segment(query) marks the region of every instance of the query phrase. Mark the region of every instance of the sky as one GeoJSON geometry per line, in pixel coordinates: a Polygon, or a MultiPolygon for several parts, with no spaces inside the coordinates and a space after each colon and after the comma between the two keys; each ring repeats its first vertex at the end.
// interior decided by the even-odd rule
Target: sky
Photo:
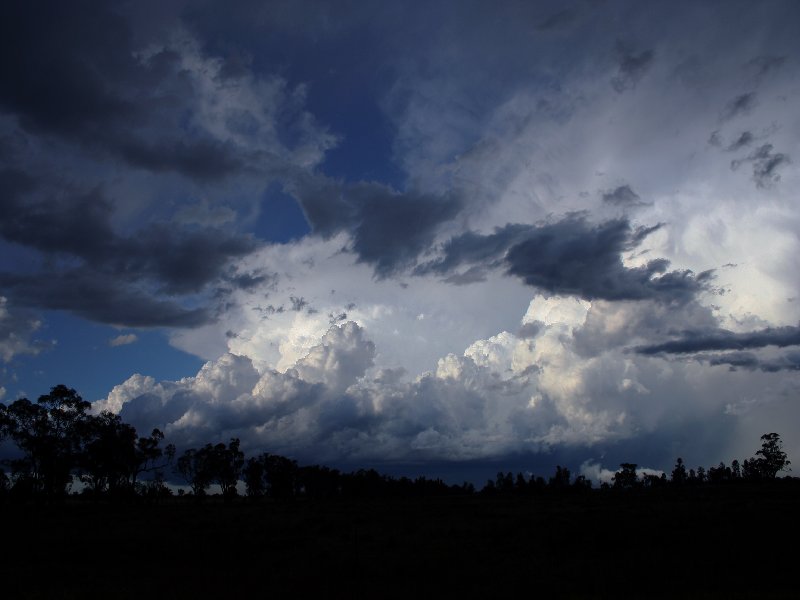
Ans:
{"type": "Polygon", "coordinates": [[[36,398],[61,382],[75,389],[98,410],[116,411],[143,434],[158,426],[180,448],[239,437],[246,453],[273,452],[307,463],[379,468],[386,472],[478,479],[501,468],[548,474],[559,463],[595,479],[624,461],[668,471],[678,457],[704,467],[753,456],[763,432],[779,432],[790,458],[800,455],[800,110],[800,7],[794,0],[662,2],[595,0],[540,2],[107,1],[43,2],[10,0],[0,10],[0,399],[36,398]]]}

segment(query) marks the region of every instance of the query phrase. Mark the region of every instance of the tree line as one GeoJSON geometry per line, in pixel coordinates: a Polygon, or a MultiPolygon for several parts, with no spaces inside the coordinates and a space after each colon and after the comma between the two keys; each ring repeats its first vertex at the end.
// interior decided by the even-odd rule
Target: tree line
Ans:
{"type": "MultiPolygon", "coordinates": [[[[390,477],[371,469],[347,473],[320,465],[303,466],[284,456],[266,453],[246,459],[238,439],[185,450],[178,456],[174,444],[164,444],[164,434],[156,428],[147,436],[139,436],[133,426],[122,421],[119,415],[105,411],[95,415],[89,413],[90,405],[72,389],[59,384],[35,403],[23,397],[8,405],[0,403],[0,443],[9,438],[19,450],[17,457],[3,461],[10,472],[0,469],[0,496],[18,500],[41,499],[58,502],[66,497],[76,479],[83,484],[82,494],[96,498],[161,498],[174,495],[167,483],[167,473],[179,476],[186,482],[192,497],[201,501],[212,484],[216,485],[227,502],[239,495],[239,487],[252,500],[263,498],[287,499],[299,497],[326,499],[341,497],[398,497],[477,493],[473,484],[449,485],[439,479],[390,477]]],[[[670,475],[639,474],[635,463],[622,463],[610,482],[601,484],[601,489],[630,490],[770,480],[789,468],[790,463],[777,432],[761,436],[762,448],[741,464],[736,459],[728,466],[723,463],[708,469],[701,467],[687,469],[680,457],[670,475]]],[[[592,482],[582,475],[574,477],[566,467],[558,466],[551,477],[500,472],[480,490],[479,494],[528,494],[592,490],[592,482]]]]}

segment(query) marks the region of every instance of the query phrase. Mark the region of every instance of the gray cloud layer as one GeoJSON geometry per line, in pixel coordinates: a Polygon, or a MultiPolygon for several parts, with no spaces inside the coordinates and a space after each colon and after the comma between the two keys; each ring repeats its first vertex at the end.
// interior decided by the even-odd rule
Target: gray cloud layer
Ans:
{"type": "Polygon", "coordinates": [[[440,225],[454,218],[464,204],[456,193],[439,196],[410,192],[399,193],[385,185],[368,182],[347,184],[320,177],[307,177],[295,183],[290,187],[299,200],[314,231],[326,237],[342,231],[350,232],[352,239],[352,250],[361,262],[372,265],[377,276],[384,277],[412,264],[420,253],[429,248],[440,225]]]}
{"type": "Polygon", "coordinates": [[[650,233],[659,227],[634,229],[626,219],[620,219],[594,225],[581,216],[571,216],[552,224],[537,226],[510,224],[487,235],[468,232],[450,240],[444,245],[442,258],[422,265],[416,270],[417,274],[433,273],[447,276],[466,264],[473,269],[504,268],[508,274],[516,276],[532,287],[554,294],[576,295],[585,299],[687,301],[706,286],[712,274],[708,272],[697,274],[687,271],[668,271],[668,261],[656,258],[639,267],[626,267],[622,261],[621,253],[634,249],[650,233]]]}
{"type": "Polygon", "coordinates": [[[739,333],[723,330],[690,332],[683,337],[663,343],[643,346],[636,348],[636,352],[643,354],[682,354],[706,351],[731,350],[743,350],[770,346],[785,347],[795,345],[800,345],[800,326],[785,326],[763,329],[758,331],[739,333]]]}
{"type": "Polygon", "coordinates": [[[59,193],[19,170],[0,171],[0,235],[9,241],[38,251],[57,266],[43,269],[47,273],[0,273],[0,282],[10,296],[28,305],[69,310],[98,321],[135,326],[150,325],[193,326],[208,320],[209,316],[204,309],[187,309],[160,297],[197,293],[222,276],[233,258],[245,255],[257,246],[252,238],[210,228],[176,229],[165,224],[150,224],[128,236],[118,234],[111,225],[112,206],[97,189],[84,193],[59,193]]]}

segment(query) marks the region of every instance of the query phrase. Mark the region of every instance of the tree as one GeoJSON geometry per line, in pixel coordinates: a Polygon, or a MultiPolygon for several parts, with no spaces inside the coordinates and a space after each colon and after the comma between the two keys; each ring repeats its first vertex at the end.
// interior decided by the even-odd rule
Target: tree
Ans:
{"type": "Polygon", "coordinates": [[[89,417],[84,424],[85,447],[79,461],[81,472],[80,478],[96,495],[107,491],[115,493],[127,487],[130,482],[132,467],[135,462],[136,442],[136,432],[133,426],[123,423],[118,415],[105,411],[99,415],[89,417]]]}
{"type": "Polygon", "coordinates": [[[174,452],[174,446],[169,445],[163,450],[158,446],[164,437],[160,430],[154,429],[150,436],[137,437],[135,428],[123,422],[118,415],[105,411],[99,415],[87,417],[83,425],[83,434],[85,438],[85,448],[80,458],[81,478],[95,493],[107,492],[113,495],[121,493],[132,493],[136,491],[138,478],[142,473],[154,472],[156,481],[162,477],[161,470],[171,462],[174,452]]]}
{"type": "Polygon", "coordinates": [[[762,448],[756,452],[755,465],[755,469],[759,476],[763,478],[775,478],[779,471],[789,470],[790,461],[788,459],[787,455],[782,449],[782,442],[778,433],[768,433],[761,436],[762,444],[762,448]]]}
{"type": "Polygon", "coordinates": [[[213,450],[212,444],[208,444],[204,447],[199,449],[189,448],[178,459],[176,464],[175,471],[182,476],[187,483],[191,486],[193,494],[196,498],[200,498],[205,495],[206,490],[213,480],[213,475],[209,458],[213,450]]]}
{"type": "Polygon", "coordinates": [[[687,475],[686,468],[684,462],[682,458],[678,457],[674,468],[671,475],[671,479],[672,483],[676,485],[680,485],[684,484],[687,480],[687,475]]]}
{"type": "Polygon", "coordinates": [[[244,463],[244,453],[239,449],[240,441],[237,437],[231,440],[226,448],[225,443],[219,443],[214,446],[210,458],[211,462],[210,467],[212,481],[216,483],[220,486],[222,494],[226,501],[237,495],[236,488],[244,463]]]}
{"type": "Polygon", "coordinates": [[[618,470],[613,477],[614,487],[620,489],[631,489],[639,486],[639,480],[636,472],[637,464],[631,463],[621,463],[619,472],[618,470]]]}
{"type": "Polygon", "coordinates": [[[142,436],[137,439],[132,466],[130,486],[135,488],[139,476],[144,473],[153,473],[156,480],[163,478],[163,469],[172,463],[176,450],[174,444],[167,444],[162,450],[159,446],[164,439],[164,435],[158,428],[154,428],[149,436],[142,436]]]}
{"type": "Polygon", "coordinates": [[[35,405],[24,397],[3,408],[0,425],[4,434],[11,438],[23,454],[23,458],[11,462],[18,482],[23,479],[33,493],[41,493],[49,497],[63,496],[72,479],[72,472],[78,468],[81,454],[85,447],[86,423],[89,417],[85,412],[92,406],[80,397],[75,390],[59,384],[46,395],[41,396],[35,405]]]}
{"type": "Polygon", "coordinates": [[[254,498],[259,498],[264,495],[266,488],[264,477],[265,469],[263,461],[256,458],[249,458],[244,466],[243,473],[247,496],[254,498]]]}
{"type": "Polygon", "coordinates": [[[274,455],[267,453],[262,455],[264,467],[264,474],[267,492],[271,498],[289,498],[294,496],[296,491],[297,485],[298,465],[295,461],[280,455],[274,455]]]}
{"type": "Polygon", "coordinates": [[[549,479],[549,486],[554,489],[566,489],[570,486],[571,474],[568,468],[557,465],[555,474],[549,479]]]}

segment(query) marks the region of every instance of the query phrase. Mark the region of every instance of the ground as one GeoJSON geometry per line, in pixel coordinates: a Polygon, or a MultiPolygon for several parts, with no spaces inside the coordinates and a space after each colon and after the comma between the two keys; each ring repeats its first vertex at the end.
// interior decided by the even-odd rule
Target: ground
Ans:
{"type": "Polygon", "coordinates": [[[788,480],[769,485],[622,493],[546,494],[536,497],[478,495],[428,498],[274,502],[225,504],[211,497],[201,506],[177,497],[159,505],[113,505],[71,501],[61,506],[3,506],[3,550],[0,572],[7,598],[125,598],[286,597],[313,596],[326,598],[501,597],[509,594],[548,598],[686,597],[695,598],[797,598],[794,570],[796,558],[789,544],[800,532],[796,511],[800,497],[800,481],[788,480]]]}

